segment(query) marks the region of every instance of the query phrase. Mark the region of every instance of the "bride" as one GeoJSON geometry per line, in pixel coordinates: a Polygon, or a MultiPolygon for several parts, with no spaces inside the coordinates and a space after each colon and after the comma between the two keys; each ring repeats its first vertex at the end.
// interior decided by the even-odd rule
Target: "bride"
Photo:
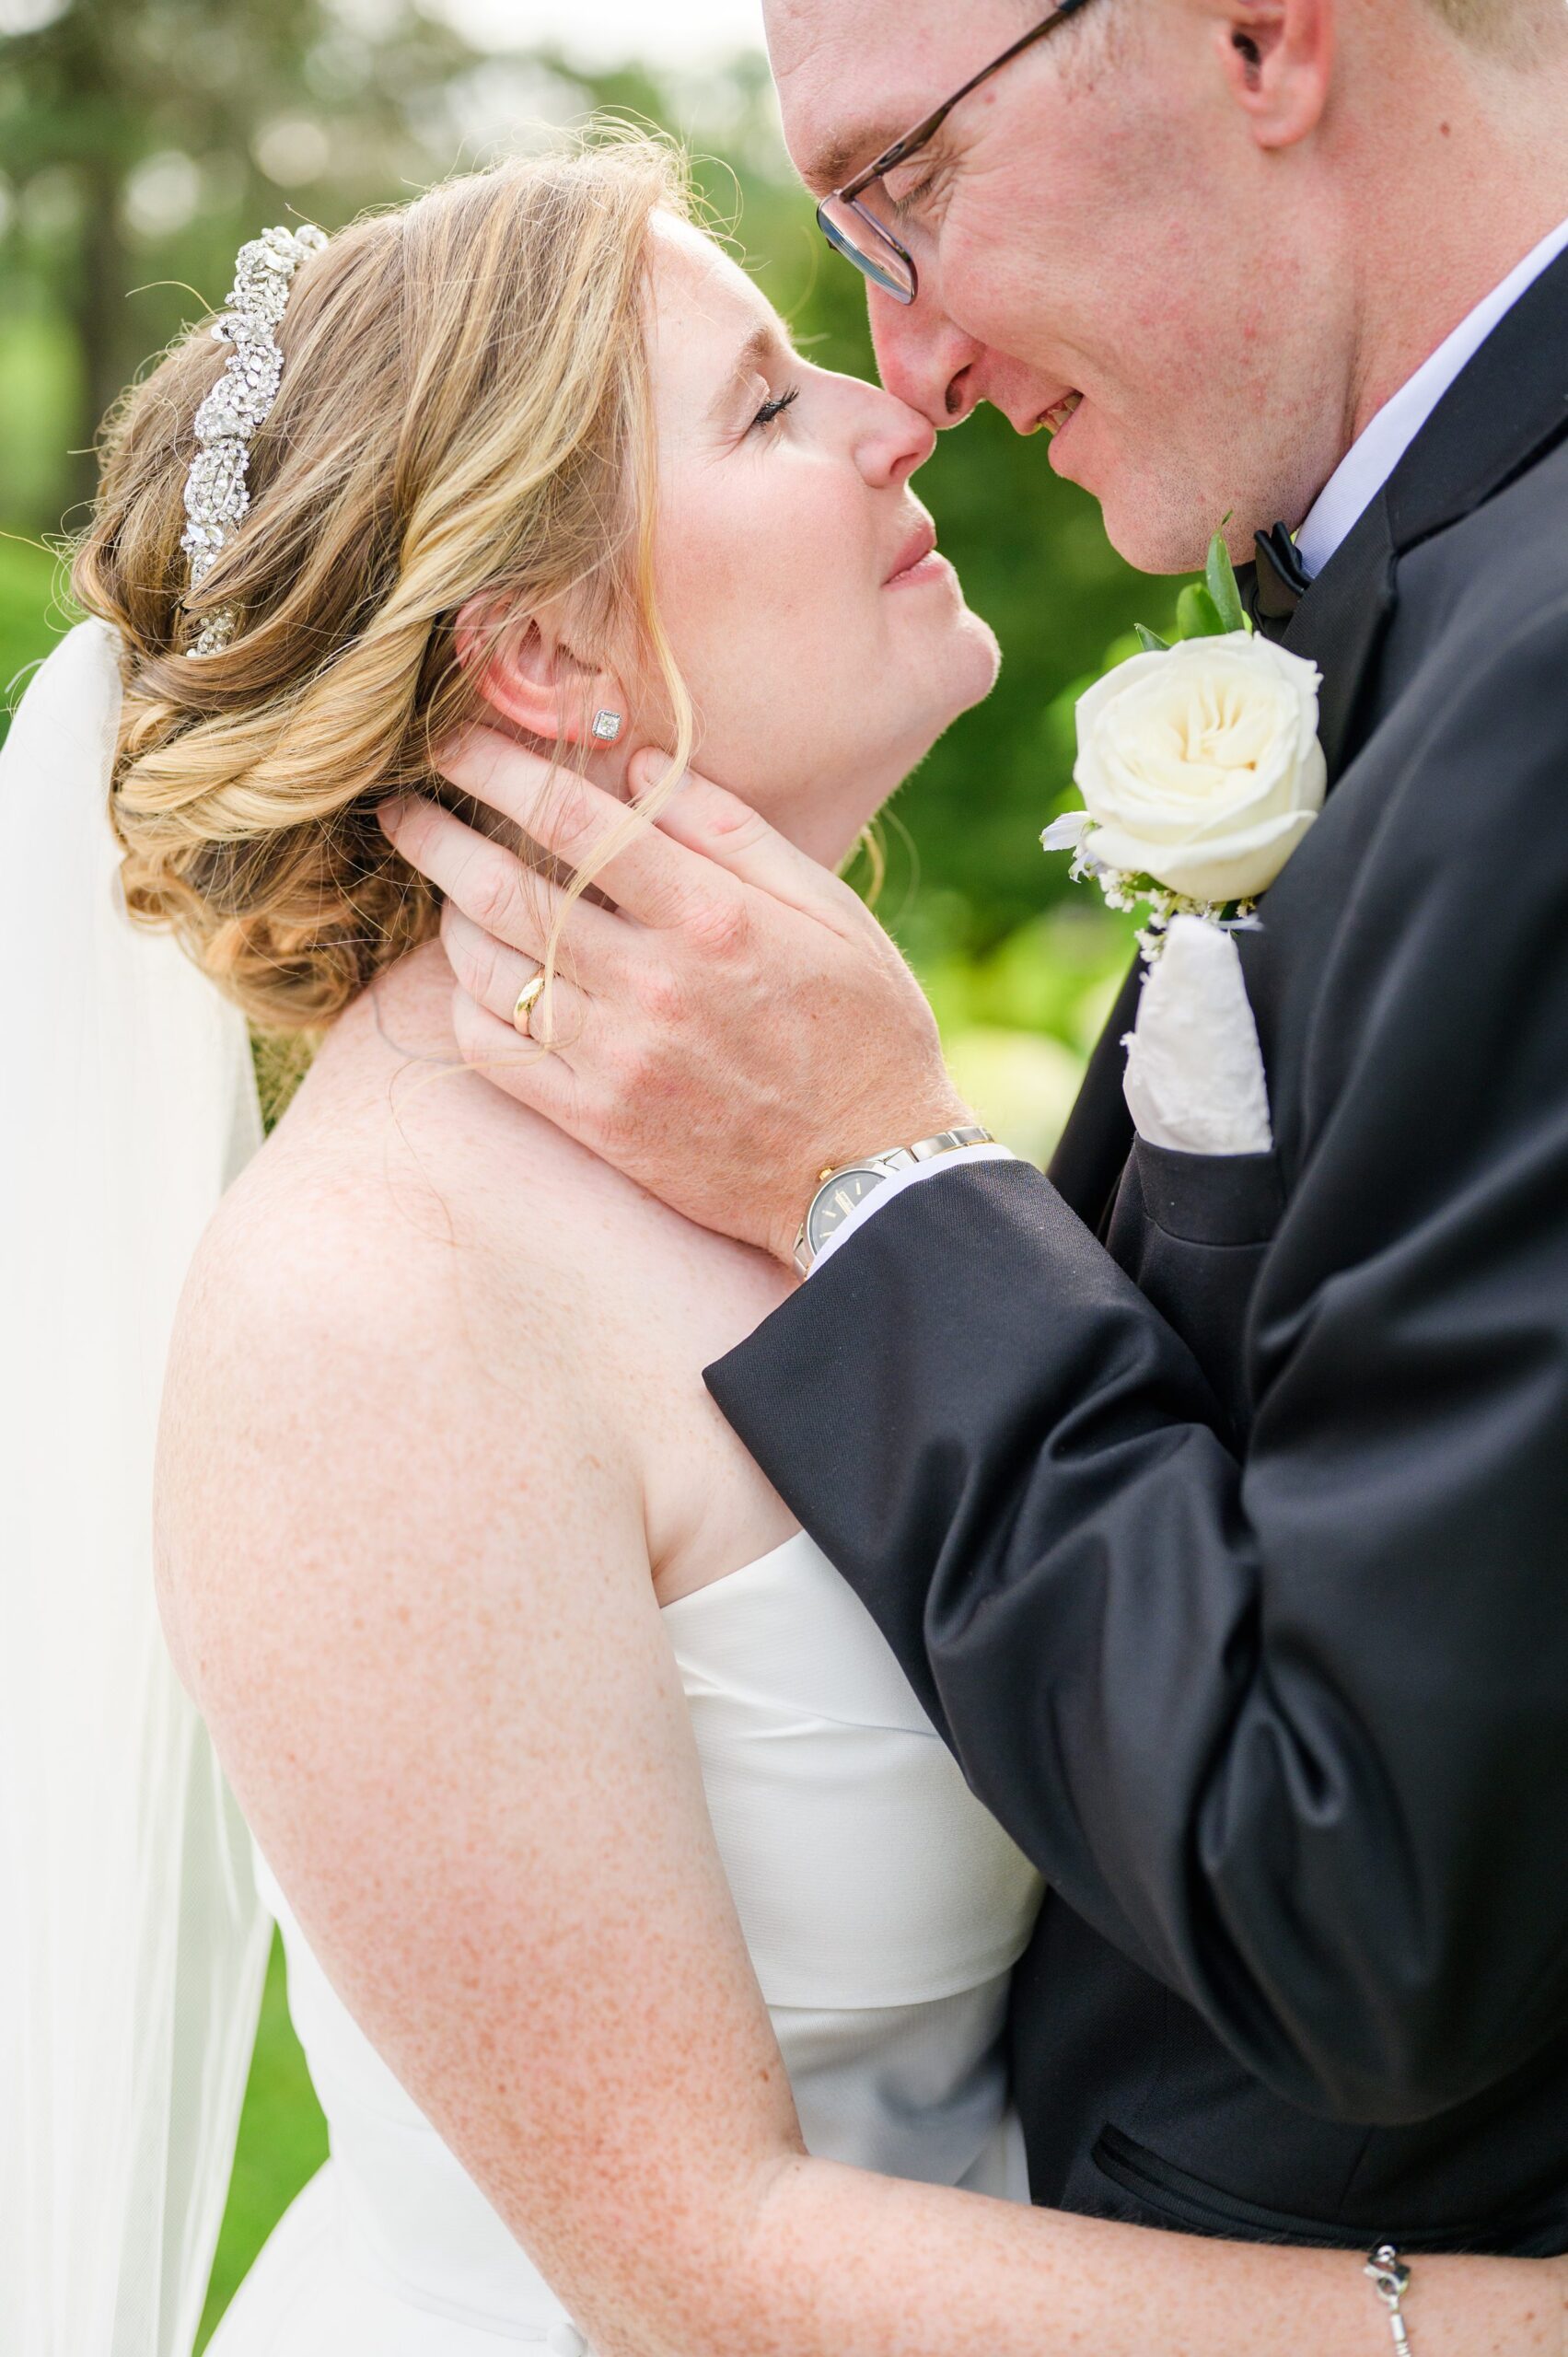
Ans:
{"type": "MultiPolygon", "coordinates": [[[[477,719],[618,787],[650,744],[703,760],[819,861],[833,864],[948,722],[988,691],[997,661],[908,488],[932,434],[891,395],[803,362],[744,273],[692,225],[666,152],[625,137],[453,183],[331,239],[273,232],[243,258],[224,376],[204,336],[180,344],[122,405],[74,587],[88,612],[29,691],[6,752],[7,810],[64,834],[118,875],[137,935],[105,912],[89,940],[58,888],[11,970],[63,978],[34,1086],[40,1168],[5,1204],[17,1297],[39,1339],[8,1474],[40,1501],[4,1697],[38,1790],[0,1810],[9,1874],[38,1905],[21,1948],[78,1968],[50,2001],[26,1962],[5,1991],[40,2043],[5,2137],[30,2287],[0,2290],[17,2357],[187,2356],[218,2217],[270,1909],[283,1926],[293,2012],[331,2131],[331,2157],[282,2220],[217,2331],[215,2357],[480,2357],[502,2345],[637,2357],[1349,2357],[1388,2329],[1356,2254],[1229,2247],[1031,2209],[1004,2073],[1006,1988],[1041,1897],[1032,1870],[973,1798],[865,1615],[712,1410],[699,1371],[757,1325],[786,1283],[772,1262],[680,1220],[459,1065],[436,902],[377,821],[402,792],[437,793],[437,749],[477,719]],[[134,1458],[161,1301],[226,1174],[244,1163],[194,1252],[168,1354],[157,1494],[157,1591],[168,1648],[200,1717],[161,1674],[101,1567],[136,1506],[134,1458]],[[260,1152],[238,1008],[269,1032],[323,1036],[304,1084],[260,1152]],[[61,1478],[65,1401],[124,1485],[61,1478]],[[110,1329],[151,1302],[134,1346],[110,1329]]],[[[1557,2350],[1557,2265],[1435,2257],[1411,2299],[1421,2357],[1557,2350]]],[[[507,973],[524,1055],[575,1020],[569,958],[553,985],[507,973]]],[[[625,888],[667,782],[596,852],[590,883],[625,888]]]]}

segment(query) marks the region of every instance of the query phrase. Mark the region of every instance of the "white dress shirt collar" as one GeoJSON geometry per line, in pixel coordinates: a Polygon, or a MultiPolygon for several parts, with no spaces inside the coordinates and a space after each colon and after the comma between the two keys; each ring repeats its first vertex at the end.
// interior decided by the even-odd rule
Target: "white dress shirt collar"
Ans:
{"type": "Polygon", "coordinates": [[[1567,220],[1542,239],[1467,317],[1373,417],[1328,482],[1295,536],[1297,550],[1307,574],[1314,576],[1322,570],[1385,483],[1445,394],[1504,316],[1568,245],[1567,220]]]}

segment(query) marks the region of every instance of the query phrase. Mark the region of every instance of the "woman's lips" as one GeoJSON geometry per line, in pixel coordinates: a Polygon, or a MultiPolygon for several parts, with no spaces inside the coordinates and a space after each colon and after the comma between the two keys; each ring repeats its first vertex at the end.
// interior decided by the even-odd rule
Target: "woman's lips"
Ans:
{"type": "Polygon", "coordinates": [[[893,576],[885,586],[900,588],[952,578],[952,569],[947,560],[934,549],[916,564],[893,576]]]}
{"type": "Polygon", "coordinates": [[[944,576],[951,571],[947,561],[937,552],[935,528],[927,522],[906,544],[884,586],[902,586],[944,576]]]}

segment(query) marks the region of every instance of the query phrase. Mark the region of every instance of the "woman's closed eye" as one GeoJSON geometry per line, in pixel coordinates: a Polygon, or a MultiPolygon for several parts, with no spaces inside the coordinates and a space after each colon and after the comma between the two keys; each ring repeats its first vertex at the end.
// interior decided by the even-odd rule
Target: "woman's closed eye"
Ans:
{"type": "Polygon", "coordinates": [[[761,404],[751,422],[753,428],[769,428],[798,400],[801,388],[797,385],[788,388],[781,396],[770,398],[761,404]]]}

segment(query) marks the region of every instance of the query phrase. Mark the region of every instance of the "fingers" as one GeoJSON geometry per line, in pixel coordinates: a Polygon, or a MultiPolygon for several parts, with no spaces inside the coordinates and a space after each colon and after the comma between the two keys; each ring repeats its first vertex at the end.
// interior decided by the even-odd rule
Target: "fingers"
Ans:
{"type": "MultiPolygon", "coordinates": [[[[690,771],[679,790],[657,816],[659,830],[747,883],[790,906],[820,917],[842,888],[831,873],[774,830],[757,810],[726,789],[690,771]]],[[[634,791],[645,794],[663,777],[668,759],[657,752],[643,751],[634,758],[631,773],[634,791]]]]}
{"type": "MultiPolygon", "coordinates": [[[[383,828],[401,856],[436,886],[447,901],[503,945],[541,962],[565,899],[563,891],[505,848],[423,796],[410,796],[380,816],[383,828]]],[[[616,960],[617,922],[610,911],[580,900],[571,911],[566,928],[574,967],[587,962],[609,970],[616,960]]]]}
{"type": "Polygon", "coordinates": [[[518,1036],[508,1020],[502,1020],[459,987],[453,992],[452,1020],[457,1044],[465,1062],[515,1100],[538,1112],[572,1137],[586,1142],[589,1124],[584,1086],[563,1055],[546,1053],[518,1036]]]}
{"type": "Polygon", "coordinates": [[[471,1001],[513,1028],[516,1037],[564,1052],[582,1036],[589,1003],[568,978],[557,974],[547,985],[530,1015],[525,1033],[517,1033],[514,1018],[518,998],[525,985],[541,972],[538,958],[513,949],[477,924],[449,901],[442,913],[441,938],[457,983],[471,1001]]]}
{"type": "Polygon", "coordinates": [[[645,925],[661,928],[682,922],[695,903],[713,894],[712,877],[682,846],[645,826],[637,827],[627,806],[575,774],[555,769],[498,733],[476,726],[442,753],[443,772],[455,785],[517,823],[532,841],[576,871],[585,873],[627,914],[645,925]]]}

